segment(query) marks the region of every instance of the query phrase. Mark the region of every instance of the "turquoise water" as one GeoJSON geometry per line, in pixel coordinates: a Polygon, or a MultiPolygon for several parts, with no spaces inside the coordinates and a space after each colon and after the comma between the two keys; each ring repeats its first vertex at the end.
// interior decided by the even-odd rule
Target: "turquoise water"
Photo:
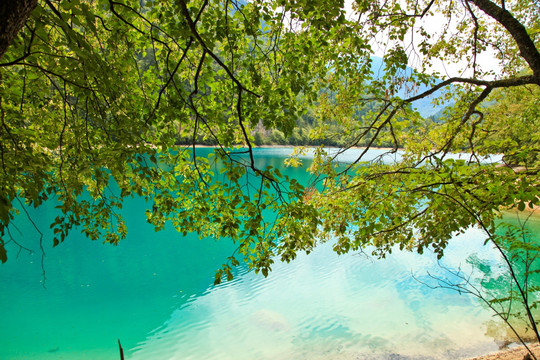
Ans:
{"type": "MultiPolygon", "coordinates": [[[[117,339],[121,340],[127,359],[449,359],[468,357],[496,350],[501,338],[492,336],[493,318],[475,299],[447,290],[433,290],[414,279],[429,280],[428,274],[442,273],[433,254],[417,255],[398,251],[383,261],[358,253],[337,256],[326,243],[308,256],[301,256],[289,265],[277,262],[268,278],[240,269],[234,281],[213,287],[214,270],[234,251],[234,245],[228,242],[179,235],[171,229],[156,233],[145,220],[144,210],[149,206],[139,199],[133,199],[123,208],[130,235],[116,247],[91,241],[74,232],[64,243],[54,249],[47,239],[48,225],[55,215],[54,203],[30,214],[44,235],[45,267],[46,279],[43,283],[38,233],[23,215],[17,219],[17,231],[11,231],[20,244],[32,249],[33,253],[22,250],[17,256],[12,245],[9,261],[0,267],[0,317],[0,359],[119,359],[117,339]]],[[[484,235],[476,229],[471,229],[451,242],[444,261],[447,266],[466,268],[466,260],[472,253],[496,264],[499,260],[497,254],[483,244],[484,235]]],[[[256,152],[260,164],[279,166],[290,149],[269,149],[256,152]]],[[[284,169],[290,176],[301,176],[299,169],[284,169]]]]}

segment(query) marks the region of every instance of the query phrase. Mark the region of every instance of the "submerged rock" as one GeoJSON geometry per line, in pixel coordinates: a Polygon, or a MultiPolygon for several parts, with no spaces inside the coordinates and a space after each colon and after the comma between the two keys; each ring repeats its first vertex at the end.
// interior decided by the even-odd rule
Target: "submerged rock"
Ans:
{"type": "Polygon", "coordinates": [[[251,315],[250,320],[253,324],[257,326],[268,330],[277,331],[286,331],[290,330],[290,326],[288,321],[285,316],[278,312],[272,310],[266,309],[262,309],[255,312],[251,315]]]}

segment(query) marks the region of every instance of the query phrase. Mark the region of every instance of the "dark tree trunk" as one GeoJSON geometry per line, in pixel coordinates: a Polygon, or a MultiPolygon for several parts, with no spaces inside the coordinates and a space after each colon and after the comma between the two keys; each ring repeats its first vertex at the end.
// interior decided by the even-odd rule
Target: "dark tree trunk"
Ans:
{"type": "Polygon", "coordinates": [[[514,39],[519,48],[521,55],[529,65],[536,79],[536,83],[540,85],[540,54],[533,41],[527,32],[526,28],[508,11],[502,8],[490,0],[468,0],[473,3],[485,13],[494,19],[507,29],[507,30],[514,39]]]}
{"type": "Polygon", "coordinates": [[[2,58],[10,45],[16,37],[18,33],[25,23],[33,9],[36,7],[38,0],[0,0],[0,59],[2,58]]]}

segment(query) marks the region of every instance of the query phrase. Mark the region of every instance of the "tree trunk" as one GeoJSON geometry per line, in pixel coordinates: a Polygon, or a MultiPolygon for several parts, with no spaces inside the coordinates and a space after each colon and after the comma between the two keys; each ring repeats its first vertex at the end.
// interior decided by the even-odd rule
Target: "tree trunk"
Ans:
{"type": "Polygon", "coordinates": [[[525,26],[521,23],[508,11],[489,0],[469,0],[485,13],[494,19],[507,29],[507,30],[514,39],[520,51],[520,54],[529,65],[536,79],[536,83],[540,86],[540,54],[533,41],[527,32],[525,26]]]}
{"type": "Polygon", "coordinates": [[[18,33],[25,23],[33,9],[36,7],[38,0],[0,0],[0,59],[3,57],[9,46],[16,37],[18,33]]]}

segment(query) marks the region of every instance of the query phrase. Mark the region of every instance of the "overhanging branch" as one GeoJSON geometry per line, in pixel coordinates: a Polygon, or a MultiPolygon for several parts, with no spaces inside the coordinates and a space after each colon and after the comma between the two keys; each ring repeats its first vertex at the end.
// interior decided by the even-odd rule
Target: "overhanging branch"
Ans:
{"type": "Polygon", "coordinates": [[[407,103],[411,103],[429,96],[441,89],[452,84],[470,84],[472,85],[489,87],[493,89],[498,88],[514,87],[533,84],[540,85],[540,77],[532,75],[527,75],[514,78],[495,80],[491,81],[471,78],[452,77],[439,83],[422,93],[404,100],[407,103]]]}
{"type": "Polygon", "coordinates": [[[489,0],[469,0],[485,13],[503,26],[508,31],[515,41],[520,51],[520,54],[525,60],[533,71],[536,81],[535,83],[540,85],[540,54],[533,41],[528,34],[524,25],[520,22],[507,10],[498,6],[497,4],[489,0]]]}

